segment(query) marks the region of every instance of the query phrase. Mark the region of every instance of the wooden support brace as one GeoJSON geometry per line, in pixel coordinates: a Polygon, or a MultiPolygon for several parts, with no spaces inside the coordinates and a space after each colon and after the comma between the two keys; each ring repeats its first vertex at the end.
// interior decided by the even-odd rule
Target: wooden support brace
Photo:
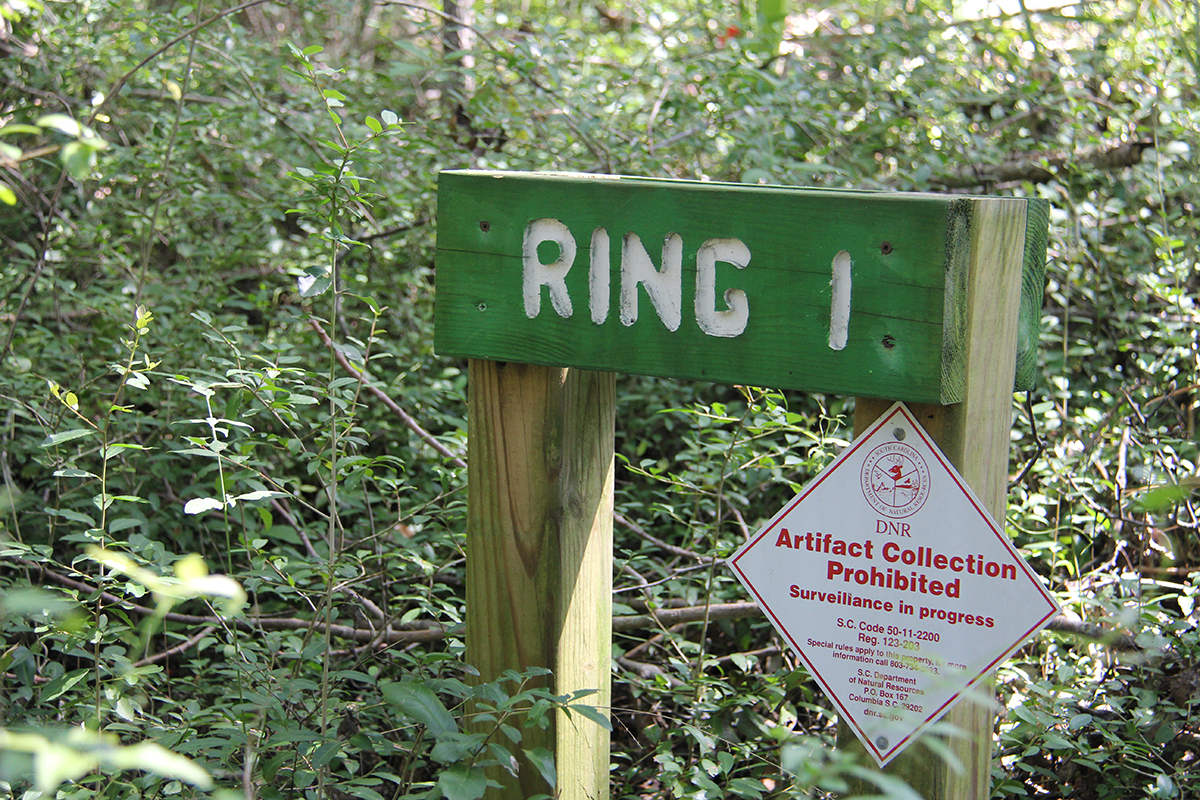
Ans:
{"type": "MultiPolygon", "coordinates": [[[[467,577],[467,660],[480,671],[480,680],[493,680],[507,670],[541,666],[553,671],[551,689],[559,695],[583,689],[597,692],[580,701],[607,711],[610,702],[613,464],[615,413],[615,375],[609,373],[472,359],[469,366],[467,577]]],[[[521,762],[518,780],[502,770],[490,776],[504,785],[486,797],[519,800],[543,793],[576,800],[597,800],[608,796],[609,732],[577,714],[559,714],[550,729],[525,728],[520,749],[546,748],[556,755],[557,790],[548,786],[532,763],[521,762]]]]}

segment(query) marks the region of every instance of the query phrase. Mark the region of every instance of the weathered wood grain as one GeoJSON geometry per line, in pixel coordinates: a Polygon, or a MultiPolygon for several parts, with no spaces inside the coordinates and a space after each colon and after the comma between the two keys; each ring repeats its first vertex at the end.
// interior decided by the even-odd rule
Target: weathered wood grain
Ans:
{"type": "MultiPolygon", "coordinates": [[[[478,669],[482,680],[493,680],[506,671],[538,666],[553,670],[552,690],[561,695],[584,689],[597,691],[582,702],[608,711],[610,693],[612,513],[615,376],[609,373],[473,360],[469,366],[467,577],[467,661],[478,669]]],[[[544,747],[556,755],[559,797],[577,800],[596,800],[608,796],[608,732],[579,715],[559,715],[549,729],[526,728],[520,748],[544,747]]],[[[541,793],[553,794],[533,764],[523,763],[516,781],[502,771],[493,776],[505,786],[487,797],[517,800],[541,793]]]]}

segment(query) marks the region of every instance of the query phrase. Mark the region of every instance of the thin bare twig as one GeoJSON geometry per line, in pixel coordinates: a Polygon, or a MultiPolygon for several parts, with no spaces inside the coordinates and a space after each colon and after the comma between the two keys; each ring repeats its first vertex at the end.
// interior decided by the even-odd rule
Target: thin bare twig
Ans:
{"type": "Polygon", "coordinates": [[[217,630],[216,626],[207,626],[198,633],[176,646],[135,662],[134,666],[139,667],[158,662],[187,651],[196,645],[200,640],[217,630]]]}
{"type": "Polygon", "coordinates": [[[708,620],[731,619],[762,615],[762,612],[754,602],[743,602],[702,606],[695,606],[673,609],[663,609],[642,615],[615,617],[612,624],[614,631],[627,631],[647,627],[672,626],[685,623],[700,622],[706,620],[706,610],[708,620]]]}
{"type": "Polygon", "coordinates": [[[341,351],[333,347],[333,342],[319,322],[310,319],[310,325],[319,335],[326,346],[332,349],[338,362],[372,394],[399,417],[405,426],[418,435],[418,437],[434,450],[460,468],[466,468],[466,462],[439,441],[406,412],[388,395],[375,385],[369,373],[354,366],[341,351]]]}
{"type": "Polygon", "coordinates": [[[302,541],[309,556],[315,559],[320,558],[313,545],[298,521],[283,504],[280,503],[277,498],[273,498],[269,501],[272,508],[283,517],[286,522],[295,530],[302,541]]]}
{"type": "Polygon", "coordinates": [[[782,648],[778,647],[769,647],[721,657],[717,659],[717,664],[726,665],[733,662],[735,655],[759,657],[779,655],[784,652],[782,648]]]}
{"type": "Polygon", "coordinates": [[[673,545],[655,537],[640,526],[614,510],[613,517],[615,523],[624,527],[657,547],[675,555],[698,560],[704,563],[708,563],[716,559],[712,557],[702,555],[691,550],[673,545]]]}

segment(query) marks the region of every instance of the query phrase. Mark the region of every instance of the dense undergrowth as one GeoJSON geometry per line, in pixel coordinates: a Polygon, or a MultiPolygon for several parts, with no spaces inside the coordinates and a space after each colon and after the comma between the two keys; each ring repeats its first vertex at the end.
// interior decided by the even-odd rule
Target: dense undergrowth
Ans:
{"type": "MultiPolygon", "coordinates": [[[[394,2],[262,3],[0,0],[0,796],[83,798],[192,796],[475,799],[490,765],[509,767],[526,730],[564,706],[594,718],[586,699],[550,695],[534,673],[479,686],[463,653],[466,365],[432,352],[436,173],[447,168],[551,169],[783,184],[1043,196],[1054,206],[1036,389],[1015,397],[1008,531],[1080,626],[1039,636],[999,671],[994,795],[1068,798],[1188,797],[1200,792],[1196,607],[1197,372],[1197,6],[1163,2],[1066,5],[1038,12],[961,5],[844,3],[777,16],[785,4],[483,2],[437,6],[394,2]]],[[[731,574],[714,566],[847,443],[852,399],[620,376],[615,614],[746,600],[731,574]]],[[[858,767],[830,748],[837,721],[815,684],[759,616],[618,632],[613,642],[613,797],[826,796],[858,767]]],[[[548,752],[532,749],[525,762],[552,775],[548,752]]]]}

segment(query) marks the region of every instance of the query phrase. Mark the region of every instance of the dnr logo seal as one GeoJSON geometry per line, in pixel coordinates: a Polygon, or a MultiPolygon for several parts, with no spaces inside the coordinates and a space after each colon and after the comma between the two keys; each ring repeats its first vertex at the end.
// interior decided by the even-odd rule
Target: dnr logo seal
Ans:
{"type": "Polygon", "coordinates": [[[930,484],[929,469],[924,459],[915,448],[900,442],[889,442],[880,445],[869,453],[863,463],[861,471],[861,486],[866,500],[879,514],[895,519],[908,517],[916,513],[924,504],[929,494],[930,484]]]}

